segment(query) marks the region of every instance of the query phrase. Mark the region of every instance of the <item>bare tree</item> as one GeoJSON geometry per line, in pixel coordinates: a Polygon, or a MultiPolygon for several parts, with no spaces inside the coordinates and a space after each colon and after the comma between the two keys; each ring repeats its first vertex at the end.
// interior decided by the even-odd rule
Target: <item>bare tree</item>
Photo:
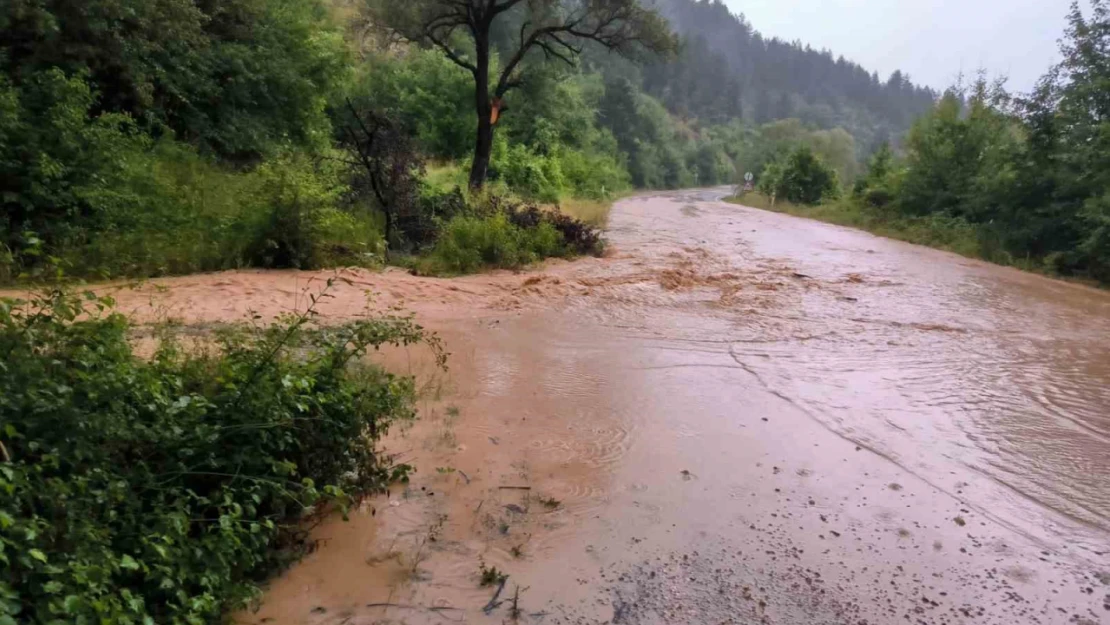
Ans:
{"type": "Polygon", "coordinates": [[[354,181],[355,188],[368,187],[385,218],[385,255],[388,260],[390,248],[397,243],[396,225],[399,217],[418,209],[420,179],[425,170],[412,139],[395,121],[384,115],[369,110],[359,111],[351,101],[346,100],[347,118],[341,126],[343,137],[341,143],[356,160],[351,163],[360,166],[364,172],[354,181]]]}
{"type": "Polygon", "coordinates": [[[573,65],[587,43],[593,42],[621,55],[630,56],[642,51],[669,53],[676,48],[676,40],[663,18],[654,10],[643,6],[639,0],[369,0],[371,20],[413,42],[438,48],[454,63],[472,73],[475,82],[478,129],[469,181],[472,188],[480,188],[486,181],[495,127],[504,108],[502,104],[507,93],[522,84],[526,76],[526,61],[533,53],[573,65]],[[503,58],[500,70],[491,76],[491,36],[499,20],[511,14],[520,22],[519,32],[515,34],[514,50],[503,58]]]}

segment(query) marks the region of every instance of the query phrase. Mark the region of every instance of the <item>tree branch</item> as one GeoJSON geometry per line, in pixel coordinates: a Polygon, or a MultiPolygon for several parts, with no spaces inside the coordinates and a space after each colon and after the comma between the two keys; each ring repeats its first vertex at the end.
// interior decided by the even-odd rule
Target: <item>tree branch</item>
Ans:
{"type": "Polygon", "coordinates": [[[432,33],[426,33],[425,36],[429,41],[435,45],[453,62],[457,65],[473,73],[477,72],[477,66],[463,58],[456,50],[443,40],[442,40],[432,33]]]}
{"type": "MultiPolygon", "coordinates": [[[[573,45],[568,38],[594,42],[612,51],[627,56],[633,44],[646,42],[651,39],[635,25],[637,19],[644,19],[643,9],[634,2],[614,2],[600,9],[588,10],[565,18],[559,23],[538,27],[526,34],[532,22],[525,22],[522,26],[518,38],[518,48],[504,67],[493,96],[500,97],[520,83],[522,79],[514,77],[514,73],[530,51],[536,48],[541,49],[547,59],[555,58],[569,65],[574,65],[574,58],[582,54],[582,47],[573,45]]],[[[505,0],[494,6],[510,8],[522,0],[505,0]]]]}

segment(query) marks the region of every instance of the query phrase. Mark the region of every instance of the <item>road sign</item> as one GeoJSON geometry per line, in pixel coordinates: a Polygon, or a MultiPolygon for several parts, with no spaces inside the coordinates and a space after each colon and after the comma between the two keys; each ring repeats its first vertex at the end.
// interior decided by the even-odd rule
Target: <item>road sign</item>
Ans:
{"type": "Polygon", "coordinates": [[[754,180],[754,176],[751,172],[747,172],[744,177],[745,181],[750,183],[754,180]]]}

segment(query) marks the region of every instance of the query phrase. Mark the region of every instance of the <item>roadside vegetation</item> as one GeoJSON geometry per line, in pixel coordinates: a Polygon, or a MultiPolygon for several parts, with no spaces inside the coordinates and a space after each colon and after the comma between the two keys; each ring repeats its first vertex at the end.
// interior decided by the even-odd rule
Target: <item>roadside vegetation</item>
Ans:
{"type": "Polygon", "coordinates": [[[0,301],[0,576],[0,623],[215,623],[226,609],[243,606],[259,595],[259,583],[313,546],[306,540],[313,521],[334,510],[344,511],[362,497],[406,476],[410,468],[377,451],[376,443],[394,423],[414,417],[414,384],[365,363],[363,355],[384,345],[431,341],[438,355],[438,344],[407,318],[373,318],[337,326],[317,325],[312,307],[268,325],[230,326],[210,336],[201,344],[186,343],[168,326],[157,330],[151,354],[140,356],[135,352],[133,326],[102,297],[50,289],[26,301],[0,301]]]}
{"type": "Polygon", "coordinates": [[[1095,2],[1089,17],[1074,6],[1061,48],[1063,60],[1046,75],[1030,95],[1009,94],[1002,84],[980,77],[972,86],[949,89],[931,111],[916,121],[897,152],[884,145],[871,157],[865,172],[844,192],[825,186],[826,174],[819,173],[809,157],[803,159],[804,145],[761,170],[760,196],[742,195],[733,201],[861,228],[886,236],[937,247],[999,263],[1050,274],[1110,283],[1110,148],[1110,103],[1106,96],[1110,91],[1110,2],[1095,2]]]}
{"type": "MultiPolygon", "coordinates": [[[[600,28],[565,39],[566,16],[530,2],[496,14],[488,33],[475,33],[455,22],[440,34],[413,28],[457,9],[462,4],[432,0],[401,3],[376,0],[231,0],[214,5],[185,0],[67,2],[20,0],[0,16],[4,44],[0,62],[0,284],[21,282],[60,265],[71,276],[95,279],[147,277],[249,267],[280,268],[369,267],[431,253],[443,231],[460,241],[461,226],[446,228],[459,201],[448,197],[457,187],[470,211],[490,215],[494,206],[519,203],[540,205],[602,227],[611,201],[631,191],[725,184],[769,158],[752,147],[782,143],[798,133],[813,135],[818,154],[835,161],[842,181],[855,176],[855,156],[877,137],[897,135],[932,96],[899,74],[884,83],[855,65],[791,44],[759,37],[746,22],[712,3],[668,0],[657,14],[630,0],[596,5],[587,16],[600,28]],[[725,50],[698,40],[699,29],[719,23],[766,65],[812,66],[845,114],[827,115],[832,100],[803,94],[801,83],[768,84],[764,74],[747,70],[750,90],[740,90],[739,77],[722,76],[725,50]],[[399,196],[371,183],[415,179],[399,196]],[[480,78],[488,78],[489,99],[475,97],[480,78]]],[[[508,266],[577,247],[530,244],[510,262],[429,262],[425,268],[508,266]]]]}
{"type": "Polygon", "coordinates": [[[257,583],[307,549],[306,530],[321,514],[346,507],[407,473],[375,445],[392,423],[413,417],[411,382],[366,365],[361,356],[385,344],[433,341],[407,318],[377,317],[335,327],[317,324],[311,310],[267,324],[259,319],[184,343],[172,327],[158,328],[151,352],[135,348],[138,328],[112,310],[112,301],[66,288],[69,279],[141,278],[241,268],[405,267],[416,273],[443,275],[523,267],[546,258],[602,254],[609,204],[635,190],[722,185],[753,172],[760,192],[741,199],[1011,264],[1110,282],[1110,54],[1110,1],[1094,0],[1091,18],[1074,9],[1061,63],[1030,95],[1014,96],[984,80],[939,96],[897,71],[886,80],[830,53],[762,36],[716,1],[556,0],[10,0],[0,22],[0,286],[50,287],[31,297],[0,302],[0,623],[211,623],[257,596],[257,583]]]}

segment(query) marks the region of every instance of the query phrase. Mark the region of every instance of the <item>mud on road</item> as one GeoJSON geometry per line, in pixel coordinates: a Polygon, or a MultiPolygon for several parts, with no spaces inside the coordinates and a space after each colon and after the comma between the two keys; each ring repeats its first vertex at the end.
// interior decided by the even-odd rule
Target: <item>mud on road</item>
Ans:
{"type": "MultiPolygon", "coordinates": [[[[1110,623],[1110,295],[828,225],[721,203],[722,191],[701,191],[636,197],[617,204],[611,219],[612,257],[549,264],[531,271],[442,280],[416,278],[401,272],[346,272],[320,310],[327,320],[402,307],[440,334],[452,354],[449,373],[439,372],[419,349],[387,353],[386,364],[421,380],[421,420],[390,435],[389,449],[420,469],[410,483],[369,501],[346,522],[336,518],[317,529],[319,549],[271,584],[259,609],[235,617],[242,624],[499,623],[927,623],[1110,623]],[[481,568],[509,575],[503,585],[480,586],[481,568]]],[[[238,272],[167,280],[116,295],[138,317],[168,315],[199,325],[288,311],[331,273],[238,272]]]]}

